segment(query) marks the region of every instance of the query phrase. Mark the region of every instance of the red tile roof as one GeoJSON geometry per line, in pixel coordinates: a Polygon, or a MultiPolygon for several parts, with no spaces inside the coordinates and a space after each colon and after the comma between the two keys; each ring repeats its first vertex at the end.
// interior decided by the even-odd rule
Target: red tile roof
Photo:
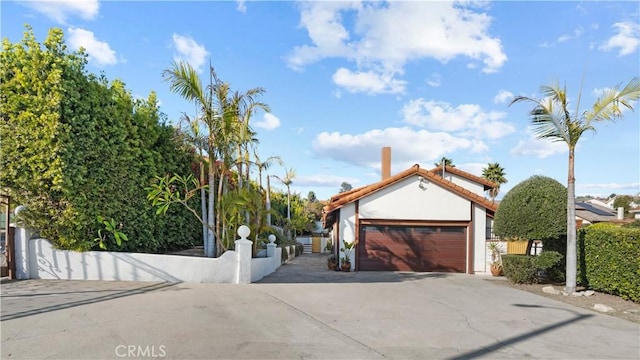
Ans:
{"type": "MultiPolygon", "coordinates": [[[[469,173],[454,167],[449,166],[445,166],[445,174],[449,172],[468,179],[485,186],[485,190],[490,190],[488,189],[494,188],[499,185],[489,180],[469,173]]],[[[440,176],[442,173],[442,167],[438,166],[428,171],[440,176]]]]}
{"type": "MultiPolygon", "coordinates": [[[[379,182],[375,183],[333,196],[323,210],[325,214],[324,219],[329,214],[347,204],[376,192],[402,180],[411,176],[419,175],[439,185],[452,192],[484,207],[493,213],[497,208],[497,204],[475,193],[441,177],[433,171],[429,171],[422,169],[416,164],[410,168],[386,179],[379,182]]],[[[451,171],[452,172],[475,181],[477,177],[461,170],[451,171]]],[[[481,184],[489,183],[495,186],[492,182],[485,180],[481,184]]],[[[450,167],[446,167],[445,171],[449,171],[450,167]]]]}

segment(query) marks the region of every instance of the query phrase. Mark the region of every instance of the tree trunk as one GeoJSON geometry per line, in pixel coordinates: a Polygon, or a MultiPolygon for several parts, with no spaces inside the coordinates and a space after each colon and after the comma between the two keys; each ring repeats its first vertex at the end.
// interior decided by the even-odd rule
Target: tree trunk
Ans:
{"type": "Polygon", "coordinates": [[[206,250],[208,239],[207,224],[208,222],[206,200],[206,192],[204,187],[205,183],[205,174],[204,163],[202,159],[203,155],[200,149],[200,177],[201,213],[203,223],[202,225],[203,235],[202,233],[203,239],[203,248],[206,250]]]}
{"type": "Polygon", "coordinates": [[[569,153],[568,179],[567,196],[567,241],[566,264],[566,279],[565,292],[569,294],[575,292],[576,288],[577,263],[576,234],[575,198],[574,156],[574,147],[569,146],[569,153]]]}
{"type": "Polygon", "coordinates": [[[267,224],[270,228],[271,224],[271,214],[270,209],[271,211],[270,191],[270,182],[269,175],[267,175],[267,180],[266,178],[267,184],[267,188],[265,206],[267,212],[266,216],[267,222],[267,224]]]}
{"type": "Polygon", "coordinates": [[[207,248],[205,250],[205,257],[215,257],[215,236],[214,231],[215,227],[215,216],[214,212],[215,202],[215,158],[214,154],[210,152],[209,155],[209,159],[210,163],[209,168],[209,193],[208,204],[207,227],[208,240],[207,244],[207,248]]]}

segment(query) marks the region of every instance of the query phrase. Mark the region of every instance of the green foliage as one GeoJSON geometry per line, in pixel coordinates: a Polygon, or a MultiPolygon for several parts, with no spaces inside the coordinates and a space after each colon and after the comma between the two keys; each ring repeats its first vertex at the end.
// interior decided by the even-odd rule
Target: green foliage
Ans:
{"type": "Polygon", "coordinates": [[[620,206],[624,208],[624,214],[628,214],[629,211],[631,207],[631,203],[633,200],[632,196],[626,195],[619,195],[615,197],[613,204],[613,208],[617,210],[620,206]]]}
{"type": "Polygon", "coordinates": [[[350,263],[350,257],[355,248],[356,244],[355,241],[350,243],[344,240],[343,241],[343,246],[344,247],[339,250],[345,255],[341,258],[341,263],[350,263]]]}
{"type": "Polygon", "coordinates": [[[104,76],[97,77],[85,71],[86,57],[83,53],[67,53],[61,29],[52,29],[42,47],[28,27],[21,43],[13,44],[4,38],[0,64],[0,137],[2,141],[0,157],[0,186],[7,189],[16,202],[25,205],[26,209],[21,215],[26,225],[37,230],[58,248],[84,250],[100,246],[93,238],[105,225],[96,219],[98,215],[108,219],[118,219],[122,225],[120,230],[129,238],[119,249],[116,242],[103,242],[107,249],[130,251],[157,252],[188,246],[196,239],[201,230],[185,211],[171,212],[171,220],[155,218],[144,189],[155,176],[168,173],[189,174],[193,155],[184,151],[174,139],[175,130],[164,124],[164,119],[158,108],[158,101],[154,92],[145,100],[135,100],[119,79],[109,83],[104,76]]]}
{"type": "Polygon", "coordinates": [[[586,285],[595,290],[617,295],[636,302],[640,302],[640,229],[633,227],[621,227],[606,223],[592,225],[580,231],[578,240],[579,248],[583,249],[579,264],[583,266],[578,273],[582,275],[586,285]]]}
{"type": "Polygon", "coordinates": [[[339,193],[341,193],[349,191],[353,188],[351,184],[347,182],[343,182],[342,181],[341,186],[339,190],[339,193]]]}
{"type": "Polygon", "coordinates": [[[289,255],[288,248],[286,246],[281,248],[282,255],[281,256],[281,260],[283,263],[287,260],[288,260],[289,255]]]}
{"type": "Polygon", "coordinates": [[[640,219],[637,219],[633,221],[633,222],[622,225],[623,228],[640,228],[640,219]]]}
{"type": "Polygon", "coordinates": [[[502,257],[503,273],[509,280],[515,283],[535,283],[537,280],[537,269],[533,260],[533,256],[527,255],[503,255],[502,257]]]}
{"type": "Polygon", "coordinates": [[[543,251],[541,255],[548,252],[554,252],[559,253],[561,257],[559,261],[554,265],[546,269],[547,275],[549,279],[557,281],[564,281],[566,272],[566,256],[565,258],[567,244],[566,240],[566,236],[563,236],[558,239],[548,239],[543,241],[543,251]]]}
{"type": "Polygon", "coordinates": [[[534,257],[534,264],[538,270],[547,270],[552,268],[559,263],[563,259],[563,255],[555,251],[543,250],[539,255],[534,257]]]}
{"type": "Polygon", "coordinates": [[[567,219],[567,191],[565,187],[554,179],[542,176],[533,176],[518,184],[505,195],[496,212],[494,220],[494,233],[504,238],[515,238],[533,240],[557,239],[566,234],[567,219]]]}
{"type": "Polygon", "coordinates": [[[553,268],[563,257],[560,253],[553,251],[544,251],[539,255],[535,256],[527,255],[502,255],[503,274],[514,283],[534,283],[539,282],[541,273],[547,272],[548,270],[553,268]]]}
{"type": "Polygon", "coordinates": [[[120,226],[116,225],[116,223],[114,219],[107,220],[100,216],[97,216],[97,221],[104,225],[105,234],[102,232],[103,228],[98,230],[98,237],[94,239],[98,244],[101,249],[106,250],[107,248],[106,242],[107,234],[111,234],[111,235],[119,248],[122,244],[122,241],[128,241],[128,237],[123,232],[119,231],[120,226]]]}

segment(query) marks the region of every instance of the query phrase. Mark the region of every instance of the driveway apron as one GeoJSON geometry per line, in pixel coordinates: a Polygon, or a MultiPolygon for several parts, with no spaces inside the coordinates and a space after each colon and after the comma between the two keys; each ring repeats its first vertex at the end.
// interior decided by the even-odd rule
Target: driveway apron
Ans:
{"type": "Polygon", "coordinates": [[[474,358],[501,359],[637,359],[640,354],[640,325],[490,282],[480,275],[433,273],[357,272],[344,273],[327,270],[324,255],[303,254],[259,282],[248,285],[211,284],[185,284],[31,280],[2,283],[1,358],[6,359],[37,358],[64,358],[91,359],[144,357],[183,359],[468,359],[474,358]]]}

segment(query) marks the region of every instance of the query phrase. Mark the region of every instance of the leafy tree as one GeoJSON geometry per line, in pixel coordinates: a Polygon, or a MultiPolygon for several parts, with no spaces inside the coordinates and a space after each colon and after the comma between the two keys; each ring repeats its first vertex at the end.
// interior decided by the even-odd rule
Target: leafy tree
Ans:
{"type": "Polygon", "coordinates": [[[307,194],[307,199],[308,201],[313,203],[318,201],[316,196],[314,192],[313,191],[309,191],[308,196],[307,194]]]}
{"type": "Polygon", "coordinates": [[[342,182],[339,192],[340,193],[346,192],[352,190],[352,185],[350,183],[346,182],[342,182]]]}
{"type": "Polygon", "coordinates": [[[487,167],[483,169],[482,177],[497,184],[497,187],[489,190],[489,194],[494,202],[500,190],[500,185],[507,183],[506,175],[503,168],[497,163],[489,163],[487,167]]]}
{"type": "Polygon", "coordinates": [[[577,276],[575,205],[575,177],[574,170],[575,148],[583,133],[590,131],[595,131],[595,124],[599,122],[610,121],[623,117],[623,108],[633,110],[633,101],[640,99],[640,77],[634,77],[624,88],[620,89],[620,84],[604,91],[601,97],[597,99],[590,109],[585,111],[580,111],[581,91],[578,95],[574,113],[570,111],[566,87],[562,88],[558,85],[542,86],[540,90],[543,98],[539,99],[523,96],[516,96],[510,104],[525,102],[533,103],[534,107],[530,113],[535,134],[539,138],[563,142],[567,144],[569,150],[568,161],[567,204],[567,242],[566,265],[566,278],[565,293],[575,293],[577,276]]]}
{"type": "Polygon", "coordinates": [[[567,226],[566,221],[567,206],[566,201],[566,188],[557,181],[551,178],[542,176],[533,176],[513,187],[504,197],[495,213],[494,222],[494,234],[504,238],[514,238],[524,240],[556,240],[566,235],[567,226]]]}
{"type": "Polygon", "coordinates": [[[456,167],[455,166],[452,161],[453,160],[445,157],[443,157],[440,162],[436,163],[434,163],[434,166],[438,167],[442,167],[443,162],[446,166],[452,167],[456,167]]]}
{"type": "MultiPolygon", "coordinates": [[[[284,178],[282,178],[276,175],[271,175],[281,181],[287,188],[287,226],[290,227],[291,223],[291,197],[290,186],[293,182],[294,177],[295,178],[296,174],[295,170],[293,168],[287,169],[284,178]]],[[[289,230],[287,236],[291,239],[291,234],[289,230]]]]}
{"type": "Polygon", "coordinates": [[[629,210],[630,210],[632,201],[633,201],[633,197],[632,197],[628,195],[619,195],[615,197],[613,204],[613,208],[617,210],[620,206],[624,208],[624,214],[628,214],[629,210]]]}

